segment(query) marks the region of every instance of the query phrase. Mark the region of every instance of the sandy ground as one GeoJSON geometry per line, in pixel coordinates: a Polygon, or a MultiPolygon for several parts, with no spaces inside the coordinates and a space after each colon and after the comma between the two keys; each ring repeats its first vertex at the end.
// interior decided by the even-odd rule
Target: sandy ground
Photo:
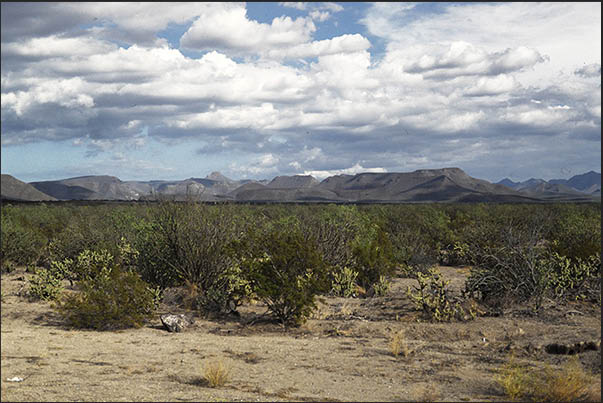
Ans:
{"type": "MultiPolygon", "coordinates": [[[[550,304],[542,315],[535,317],[518,308],[500,317],[481,317],[469,322],[429,323],[417,321],[419,314],[405,294],[408,285],[417,284],[413,279],[396,279],[387,296],[363,299],[323,298],[312,318],[300,328],[285,329],[273,322],[259,320],[252,324],[244,323],[265,310],[260,304],[241,306],[241,317],[224,320],[197,319],[192,327],[181,333],[170,333],[162,328],[159,315],[143,328],[108,332],[73,330],[65,328],[48,303],[27,301],[24,295],[29,274],[19,270],[2,276],[1,335],[1,401],[447,401],[501,401],[506,400],[493,378],[512,352],[519,362],[538,368],[562,365],[569,357],[548,354],[538,347],[551,342],[571,343],[601,339],[601,307],[568,304],[561,306],[550,304]],[[210,388],[202,379],[204,365],[220,360],[230,368],[230,382],[219,388],[210,388]],[[389,346],[391,334],[403,329],[411,354],[406,358],[393,356],[389,346]],[[8,382],[13,377],[25,378],[22,382],[8,382]]],[[[588,372],[601,375],[601,351],[589,351],[578,356],[588,372]]],[[[468,271],[462,268],[440,267],[441,271],[458,293],[468,271]]],[[[183,311],[176,307],[163,305],[159,313],[183,311]]]]}

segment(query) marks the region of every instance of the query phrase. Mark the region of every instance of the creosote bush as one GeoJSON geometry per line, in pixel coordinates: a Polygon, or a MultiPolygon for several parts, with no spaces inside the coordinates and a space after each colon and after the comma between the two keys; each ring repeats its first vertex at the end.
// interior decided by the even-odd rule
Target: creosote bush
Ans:
{"type": "Polygon", "coordinates": [[[242,274],[248,281],[255,295],[266,304],[269,310],[285,325],[300,325],[305,321],[315,307],[315,295],[328,291],[325,266],[317,247],[315,239],[310,238],[301,231],[299,221],[288,219],[282,219],[268,227],[248,232],[245,244],[241,249],[240,264],[242,274]]]}
{"type": "Polygon", "coordinates": [[[196,301],[192,301],[193,305],[197,306],[206,313],[227,313],[240,304],[247,295],[249,287],[239,274],[240,270],[231,252],[231,244],[236,238],[238,232],[244,225],[242,218],[228,212],[228,206],[210,206],[191,203],[162,202],[157,206],[151,219],[141,230],[138,235],[139,245],[136,249],[141,251],[136,260],[138,269],[145,280],[161,288],[186,284],[196,290],[196,301]]]}
{"type": "Polygon", "coordinates": [[[28,227],[28,219],[18,207],[9,206],[2,206],[0,230],[0,270],[3,272],[8,272],[16,265],[21,265],[36,264],[39,258],[45,242],[45,237],[38,232],[31,231],[28,227]]]}
{"type": "Polygon", "coordinates": [[[150,318],[156,308],[158,300],[157,292],[141,279],[137,273],[125,269],[113,262],[104,261],[109,255],[103,251],[98,252],[84,251],[78,257],[76,268],[80,273],[94,273],[82,277],[77,284],[80,292],[66,294],[59,301],[56,308],[70,326],[78,328],[89,328],[99,330],[110,330],[142,326],[146,320],[150,318]],[[101,261],[103,262],[102,267],[95,265],[101,261]],[[100,257],[96,260],[93,256],[100,257]]]}
{"type": "Polygon", "coordinates": [[[351,268],[358,273],[357,280],[358,284],[364,288],[368,289],[378,284],[383,287],[383,277],[389,277],[393,274],[395,267],[392,258],[392,244],[384,231],[378,227],[368,228],[365,236],[357,238],[352,248],[353,258],[351,268]]]}

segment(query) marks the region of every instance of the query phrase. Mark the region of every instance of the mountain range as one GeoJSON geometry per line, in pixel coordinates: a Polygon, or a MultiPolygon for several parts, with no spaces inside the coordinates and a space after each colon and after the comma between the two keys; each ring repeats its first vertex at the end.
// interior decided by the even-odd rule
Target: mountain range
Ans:
{"type": "Polygon", "coordinates": [[[83,176],[59,180],[25,183],[9,175],[2,175],[1,196],[3,200],[30,201],[74,200],[117,200],[122,201],[166,199],[175,200],[256,202],[358,202],[362,203],[405,202],[533,202],[557,200],[562,201],[588,201],[600,199],[601,175],[593,171],[564,180],[552,180],[532,179],[522,182],[516,182],[506,179],[494,184],[484,180],[473,178],[458,168],[425,169],[404,173],[361,173],[353,175],[335,175],[320,181],[310,175],[278,176],[270,180],[233,180],[215,171],[203,178],[193,178],[177,181],[154,180],[148,181],[123,181],[113,176],[83,176]]]}
{"type": "Polygon", "coordinates": [[[497,183],[507,186],[524,194],[534,196],[534,195],[545,198],[554,198],[563,195],[569,196],[573,195],[577,196],[587,194],[600,197],[601,193],[601,174],[590,170],[589,172],[571,177],[570,179],[552,179],[548,181],[532,178],[522,182],[514,182],[506,178],[497,183]]]}

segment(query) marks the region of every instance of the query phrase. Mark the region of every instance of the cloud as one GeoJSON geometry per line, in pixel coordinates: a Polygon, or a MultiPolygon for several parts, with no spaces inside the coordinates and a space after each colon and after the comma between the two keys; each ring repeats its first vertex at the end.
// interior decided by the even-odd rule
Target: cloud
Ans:
{"type": "MultiPolygon", "coordinates": [[[[584,62],[600,62],[601,52],[601,3],[527,3],[472,3],[460,4],[444,3],[430,6],[438,9],[435,13],[423,11],[430,5],[419,3],[373,3],[362,21],[369,33],[385,39],[388,51],[407,49],[417,44],[422,46],[449,45],[454,42],[467,42],[489,53],[503,52],[507,49],[518,49],[522,47],[533,49],[549,58],[550,63],[539,63],[533,71],[522,74],[519,81],[523,84],[539,84],[557,75],[560,70],[572,71],[584,62]],[[571,26],[571,30],[559,29],[571,26]]],[[[505,65],[511,68],[515,61],[522,64],[533,55],[510,54],[505,65]]]]}
{"type": "Polygon", "coordinates": [[[593,63],[584,66],[576,70],[575,73],[577,75],[588,78],[600,78],[601,76],[601,65],[598,63],[593,63]]]}
{"type": "Polygon", "coordinates": [[[354,175],[360,173],[368,173],[366,172],[374,173],[381,173],[388,172],[383,168],[379,167],[373,168],[366,168],[357,163],[353,166],[348,168],[336,170],[327,170],[305,171],[303,175],[310,175],[315,177],[319,179],[323,179],[330,176],[341,175],[354,175]]]}
{"type": "MultiPolygon", "coordinates": [[[[222,160],[232,174],[257,176],[311,172],[316,176],[370,170],[395,171],[458,165],[476,168],[483,162],[492,176],[497,173],[496,164],[522,164],[521,147],[532,158],[552,152],[562,152],[561,142],[575,153],[596,160],[601,118],[600,54],[597,44],[601,18],[590,15],[599,5],[482,4],[372,3],[363,21],[368,32],[342,33],[316,39],[321,15],[342,11],[336,3],[304,3],[303,17],[279,15],[262,23],[249,18],[244,3],[178,4],[94,4],[41,3],[38,9],[2,3],[2,68],[1,83],[2,147],[43,142],[67,143],[92,157],[108,161],[113,154],[148,149],[150,143],[161,142],[164,152],[186,146],[195,158],[222,160]],[[179,24],[181,48],[157,37],[169,24],[179,24]],[[562,35],[551,30],[562,19],[561,13],[576,24],[562,35]],[[375,45],[383,40],[384,52],[376,58],[375,45]],[[31,24],[31,31],[20,28],[23,23],[31,24]],[[183,47],[200,51],[192,56],[183,47]]],[[[585,165],[576,154],[568,160],[585,165]]]]}
{"type": "Polygon", "coordinates": [[[285,7],[293,8],[301,11],[305,11],[312,8],[314,12],[315,11],[325,10],[336,13],[344,10],[344,7],[339,4],[332,2],[326,2],[320,3],[316,2],[279,2],[278,5],[285,7]]]}
{"type": "Polygon", "coordinates": [[[301,17],[294,19],[287,16],[275,17],[270,24],[261,23],[247,18],[247,12],[244,4],[236,3],[228,6],[210,9],[202,12],[189,29],[181,38],[180,43],[184,48],[199,50],[218,50],[230,54],[244,55],[264,52],[270,49],[292,46],[308,42],[316,28],[311,19],[301,17]]]}
{"type": "Polygon", "coordinates": [[[324,11],[314,10],[309,13],[309,16],[313,19],[311,20],[316,20],[320,22],[323,22],[329,19],[331,15],[328,11],[324,11]]]}
{"type": "Polygon", "coordinates": [[[2,43],[25,39],[64,34],[78,34],[87,32],[78,28],[83,24],[92,25],[90,31],[101,37],[108,39],[125,41],[142,45],[152,45],[157,40],[156,33],[168,27],[170,23],[182,24],[189,21],[196,15],[208,8],[216,7],[216,3],[181,3],[177,2],[139,3],[125,2],[121,3],[86,2],[82,3],[37,3],[34,11],[31,4],[23,3],[2,3],[2,43]]]}
{"type": "Polygon", "coordinates": [[[516,81],[512,76],[505,74],[501,74],[494,77],[480,77],[477,82],[473,87],[466,91],[466,94],[474,96],[492,96],[500,94],[510,93],[517,88],[518,85],[516,81]]]}
{"type": "Polygon", "coordinates": [[[318,6],[322,9],[328,10],[335,13],[340,12],[344,10],[344,7],[339,4],[332,2],[325,2],[318,6]]]}
{"type": "Polygon", "coordinates": [[[262,155],[255,158],[243,165],[240,165],[236,163],[231,163],[229,166],[229,171],[239,175],[244,175],[245,177],[252,176],[264,176],[277,173],[278,171],[277,165],[280,159],[276,156],[270,153],[262,155]]]}
{"type": "Polygon", "coordinates": [[[437,79],[450,78],[467,75],[496,75],[524,70],[537,64],[545,62],[548,58],[537,51],[526,47],[520,47],[513,49],[508,48],[503,51],[489,53],[467,42],[453,42],[446,47],[437,45],[423,46],[415,46],[412,52],[407,53],[405,59],[398,60],[404,64],[404,70],[409,73],[420,74],[425,78],[433,78],[437,79]]]}
{"type": "Polygon", "coordinates": [[[266,53],[272,59],[299,59],[316,58],[322,56],[347,53],[353,53],[369,49],[371,45],[368,39],[359,34],[347,34],[333,38],[305,43],[281,50],[271,50],[266,53]]]}
{"type": "Polygon", "coordinates": [[[280,6],[292,8],[303,11],[307,9],[308,5],[308,3],[302,2],[280,2],[278,3],[280,6]]]}

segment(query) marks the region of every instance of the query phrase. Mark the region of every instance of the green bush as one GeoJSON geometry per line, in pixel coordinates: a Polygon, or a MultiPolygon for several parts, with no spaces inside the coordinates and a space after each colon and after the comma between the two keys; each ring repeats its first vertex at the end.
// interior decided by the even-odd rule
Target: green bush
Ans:
{"type": "Polygon", "coordinates": [[[37,263],[45,244],[46,240],[43,235],[37,233],[27,226],[26,218],[22,215],[23,211],[17,209],[19,207],[7,206],[3,206],[1,215],[0,236],[0,268],[3,272],[8,271],[13,265],[25,265],[37,263]]]}
{"type": "Polygon", "coordinates": [[[135,224],[135,234],[134,247],[141,252],[136,261],[136,267],[143,280],[162,289],[175,286],[182,282],[179,278],[176,268],[171,264],[176,258],[176,250],[168,245],[164,232],[160,230],[159,223],[146,218],[135,224]]]}
{"type": "Polygon", "coordinates": [[[557,207],[556,216],[549,238],[551,241],[551,249],[555,252],[572,260],[581,259],[583,261],[601,252],[601,207],[599,203],[598,205],[565,205],[557,207]]]}
{"type": "Polygon", "coordinates": [[[296,216],[303,225],[303,230],[305,234],[311,234],[316,240],[318,249],[322,256],[323,261],[335,271],[342,271],[344,267],[349,266],[353,261],[353,244],[355,239],[364,231],[368,218],[359,212],[355,206],[349,206],[329,205],[327,206],[309,206],[305,209],[301,209],[296,216]]]}
{"type": "Polygon", "coordinates": [[[70,258],[75,260],[78,255],[86,250],[105,250],[115,257],[119,255],[118,246],[125,230],[122,223],[115,223],[122,207],[102,205],[97,206],[87,205],[74,208],[63,230],[51,238],[46,252],[49,261],[70,258]]]}
{"type": "Polygon", "coordinates": [[[43,268],[35,269],[35,274],[29,279],[29,294],[30,298],[36,300],[36,299],[48,301],[49,300],[56,300],[63,291],[62,281],[63,277],[58,273],[43,268]]]}
{"type": "Polygon", "coordinates": [[[358,276],[357,280],[360,286],[369,289],[379,282],[382,276],[389,277],[394,273],[395,266],[392,260],[393,251],[391,243],[385,232],[378,228],[367,228],[367,232],[366,236],[357,239],[353,247],[353,260],[351,265],[351,269],[357,272],[358,276]]]}
{"type": "Polygon", "coordinates": [[[293,219],[281,219],[267,228],[261,228],[256,231],[249,231],[245,246],[240,257],[241,267],[255,295],[266,304],[269,310],[285,325],[298,325],[304,322],[315,307],[315,295],[328,290],[328,285],[325,267],[322,257],[317,248],[316,240],[309,237],[301,231],[299,221],[293,219]]]}
{"type": "Polygon", "coordinates": [[[441,206],[415,205],[397,205],[395,206],[379,207],[376,214],[383,229],[387,234],[392,245],[392,260],[403,268],[401,275],[412,277],[416,271],[424,272],[438,262],[439,250],[452,243],[455,239],[454,235],[450,229],[450,219],[441,206]]]}
{"type": "Polygon", "coordinates": [[[59,303],[56,308],[70,326],[78,328],[88,328],[98,330],[111,330],[142,326],[152,315],[156,308],[155,294],[137,273],[124,270],[117,266],[104,267],[95,277],[87,277],[79,282],[80,292],[67,295],[59,303]]]}

